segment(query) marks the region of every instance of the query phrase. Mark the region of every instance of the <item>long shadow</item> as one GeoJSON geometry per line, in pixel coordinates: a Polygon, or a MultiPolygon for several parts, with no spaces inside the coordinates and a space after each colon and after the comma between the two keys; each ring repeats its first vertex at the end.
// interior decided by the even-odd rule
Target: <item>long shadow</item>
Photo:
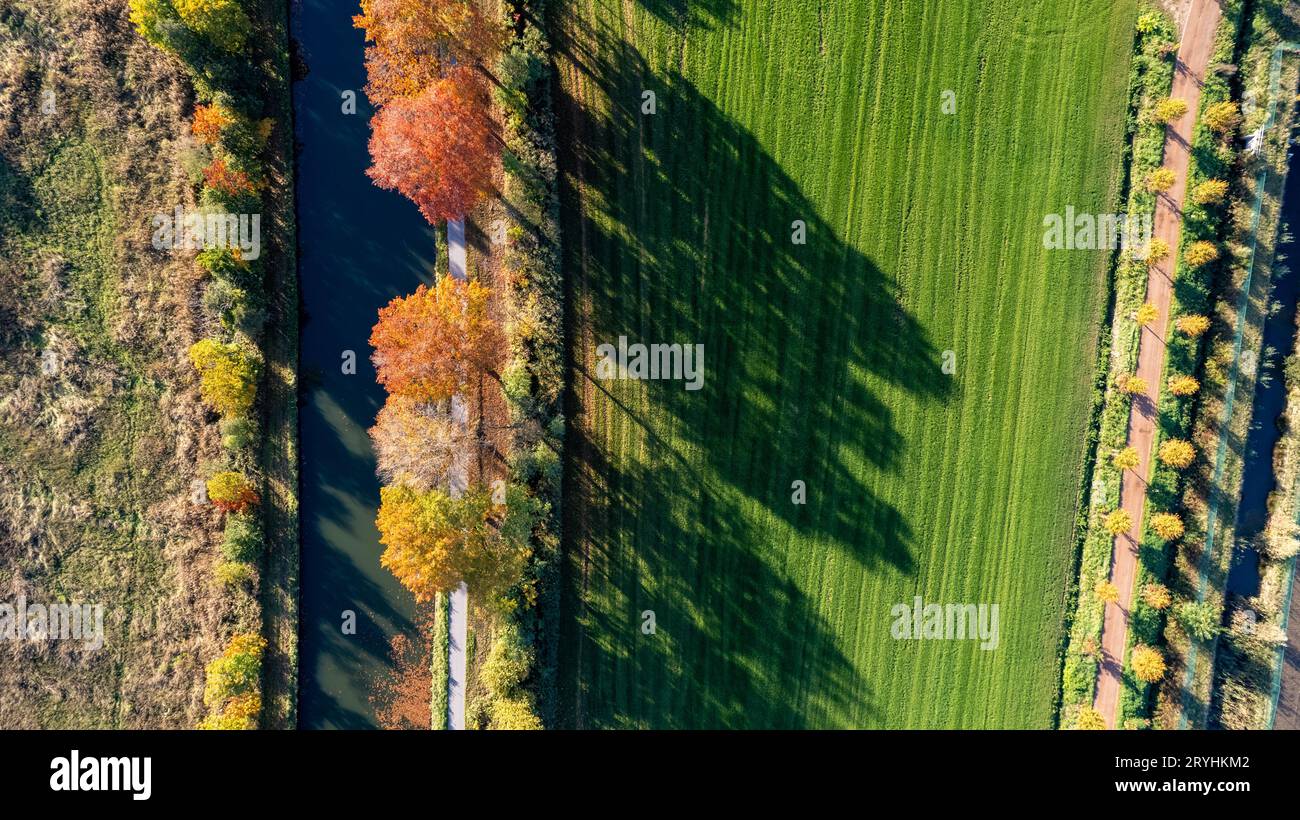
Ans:
{"type": "Polygon", "coordinates": [[[559,54],[580,72],[582,86],[599,89],[600,105],[587,105],[559,90],[562,186],[572,385],[567,414],[576,419],[587,411],[581,396],[607,390],[624,398],[644,390],[643,402],[603,402],[602,411],[643,429],[640,458],[616,457],[577,423],[568,439],[566,530],[570,551],[564,700],[576,724],[817,726],[877,713],[869,687],[839,648],[836,633],[783,569],[784,555],[771,555],[766,515],[866,567],[915,574],[911,529],[902,513],[876,491],[867,475],[902,472],[909,449],[879,392],[904,390],[921,402],[942,402],[953,394],[953,381],[940,370],[940,355],[878,266],[840,238],[798,186],[742,125],[721,111],[680,74],[653,71],[637,50],[612,32],[588,28],[555,42],[559,54]],[[701,343],[706,351],[703,389],[688,392],[680,381],[640,381],[635,389],[592,380],[593,346],[622,337],[630,343],[701,343]],[[612,586],[623,612],[584,606],[580,589],[612,586]],[[589,697],[588,680],[613,677],[627,683],[608,697],[589,697]],[[643,604],[656,612],[661,633],[649,638],[636,630],[643,604]],[[805,481],[809,503],[790,503],[793,481],[805,481]],[[655,91],[656,113],[641,113],[644,90],[655,91]],[[805,223],[806,244],[792,241],[795,220],[805,223]],[[651,604],[667,600],[686,611],[665,613],[651,604]]]}
{"type": "MultiPolygon", "coordinates": [[[[44,221],[36,204],[30,177],[14,169],[9,160],[0,152],[0,239],[7,235],[19,236],[32,235],[40,230],[44,221]]],[[[0,340],[7,347],[21,336],[19,317],[16,312],[19,300],[3,298],[0,302],[0,340]]],[[[0,261],[0,292],[16,291],[22,281],[18,267],[6,261],[0,261]]]]}
{"type": "Polygon", "coordinates": [[[663,22],[681,28],[709,29],[719,26],[729,26],[735,19],[739,11],[739,0],[637,0],[640,6],[663,22]]]}
{"type": "Polygon", "coordinates": [[[1300,40],[1300,7],[1291,0],[1255,0],[1255,14],[1264,16],[1278,33],[1283,40],[1294,41],[1300,40]]]}

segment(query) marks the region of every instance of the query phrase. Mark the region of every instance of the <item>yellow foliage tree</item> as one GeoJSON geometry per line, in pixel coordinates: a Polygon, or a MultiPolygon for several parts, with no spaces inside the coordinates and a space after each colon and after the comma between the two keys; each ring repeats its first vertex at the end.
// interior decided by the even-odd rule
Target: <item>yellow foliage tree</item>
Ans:
{"type": "Polygon", "coordinates": [[[222,50],[232,53],[242,50],[252,30],[252,24],[237,0],[171,0],[179,19],[191,30],[205,38],[222,50]]]}
{"type": "Polygon", "coordinates": [[[1191,443],[1185,440],[1171,438],[1162,442],[1158,451],[1158,457],[1164,463],[1177,469],[1183,469],[1189,466],[1195,458],[1195,449],[1191,443]]]}
{"type": "Polygon", "coordinates": [[[1190,244],[1184,253],[1184,261],[1193,268],[1200,267],[1219,258],[1219,250],[1212,242],[1200,240],[1190,244]]]}
{"type": "Polygon", "coordinates": [[[1184,525],[1179,516],[1172,513],[1165,512],[1154,515],[1150,522],[1151,529],[1162,539],[1167,541],[1176,539],[1182,536],[1185,530],[1184,525]]]}
{"type": "Polygon", "coordinates": [[[1128,512],[1122,509],[1117,509],[1108,514],[1104,520],[1104,526],[1107,532],[1113,536],[1118,536],[1128,532],[1132,526],[1132,518],[1128,512]]]}
{"type": "Polygon", "coordinates": [[[242,512],[259,501],[258,494],[245,476],[239,472],[229,471],[215,473],[206,483],[208,498],[219,508],[228,512],[242,512]]]}
{"type": "Polygon", "coordinates": [[[1094,593],[1099,600],[1106,603],[1113,603],[1119,601],[1119,590],[1114,584],[1106,580],[1102,580],[1097,583],[1094,588],[1094,593]]]}
{"type": "Polygon", "coordinates": [[[1175,172],[1171,169],[1166,167],[1161,167],[1151,172],[1146,179],[1146,186],[1149,192],[1160,193],[1168,190],[1172,187],[1176,180],[1175,172]]]}
{"type": "Polygon", "coordinates": [[[1147,392],[1148,386],[1145,380],[1135,375],[1129,375],[1122,378],[1119,385],[1122,391],[1131,395],[1143,394],[1147,392]]]}
{"type": "Polygon", "coordinates": [[[381,488],[381,503],[376,522],[385,549],[380,561],[421,603],[432,599],[437,593],[447,593],[463,581],[489,601],[521,578],[529,555],[529,540],[535,515],[534,502],[521,487],[508,486],[504,505],[495,504],[490,490],[472,486],[458,499],[439,489],[422,492],[405,485],[381,488]]]}
{"type": "Polygon", "coordinates": [[[490,730],[541,730],[543,726],[540,720],[524,697],[520,696],[496,699],[492,701],[490,708],[490,730]]]}
{"type": "Polygon", "coordinates": [[[1168,588],[1161,584],[1157,583],[1147,583],[1142,590],[1142,597],[1145,603],[1152,608],[1158,610],[1163,610],[1169,607],[1172,602],[1172,596],[1168,588]]]}
{"type": "Polygon", "coordinates": [[[1144,326],[1156,321],[1159,317],[1159,310],[1153,303],[1145,303],[1136,312],[1136,320],[1138,324],[1144,326]]]}
{"type": "Polygon", "coordinates": [[[1153,111],[1153,116],[1156,121],[1164,124],[1168,124],[1184,116],[1188,110],[1188,105],[1186,101],[1180,98],[1169,97],[1162,100],[1156,105],[1153,111]]]}
{"type": "Polygon", "coordinates": [[[197,727],[204,730],[252,730],[258,728],[257,724],[261,711],[261,695],[255,691],[229,698],[223,709],[212,711],[197,727]]]}
{"type": "Polygon", "coordinates": [[[1166,665],[1162,654],[1157,650],[1149,646],[1141,645],[1133,649],[1130,660],[1134,675],[1140,680],[1146,683],[1155,683],[1162,679],[1166,670],[1166,665]]]}
{"type": "Polygon", "coordinates": [[[1164,240],[1159,238],[1153,238],[1148,245],[1145,258],[1147,263],[1151,265],[1157,264],[1168,257],[1170,250],[1168,243],[1164,240]]]}
{"type": "Polygon", "coordinates": [[[190,347],[189,356],[200,377],[200,392],[205,402],[223,416],[236,416],[245,414],[253,405],[260,362],[256,356],[233,343],[228,344],[211,339],[202,339],[190,347]]]}
{"type": "Polygon", "coordinates": [[[1130,470],[1136,468],[1140,462],[1139,454],[1135,447],[1129,446],[1116,452],[1112,458],[1112,462],[1115,467],[1120,470],[1130,470]]]}
{"type": "Polygon", "coordinates": [[[1094,708],[1084,708],[1080,712],[1076,721],[1076,728],[1080,730],[1106,730],[1106,725],[1105,720],[1102,714],[1094,708]]]}
{"type": "Polygon", "coordinates": [[[1184,375],[1171,377],[1168,381],[1168,386],[1171,393],[1177,396],[1187,396],[1195,394],[1199,389],[1199,381],[1192,376],[1184,375]]]}
{"type": "Polygon", "coordinates": [[[258,634],[241,634],[233,637],[223,654],[207,665],[204,694],[204,703],[212,710],[199,727],[206,729],[256,729],[257,717],[261,710],[260,694],[262,661],[267,642],[258,634]]]}
{"type": "Polygon", "coordinates": [[[1202,118],[1203,123],[1214,132],[1224,134],[1235,131],[1242,121],[1241,115],[1236,103],[1229,101],[1224,101],[1210,106],[1205,111],[1202,118]]]}
{"type": "Polygon", "coordinates": [[[1210,320],[1205,316],[1197,314],[1189,314],[1180,317],[1176,320],[1175,325],[1178,331],[1190,337],[1198,337],[1207,331],[1210,325],[1210,320]]]}
{"type": "Polygon", "coordinates": [[[1199,205],[1215,204],[1223,201],[1228,191],[1228,184],[1225,180],[1211,179],[1201,183],[1192,190],[1192,201],[1199,205]]]}

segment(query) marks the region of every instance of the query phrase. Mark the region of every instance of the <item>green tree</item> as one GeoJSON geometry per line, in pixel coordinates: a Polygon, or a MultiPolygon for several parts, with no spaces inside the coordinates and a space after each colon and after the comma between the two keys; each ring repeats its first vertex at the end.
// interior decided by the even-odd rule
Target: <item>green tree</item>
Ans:
{"type": "Polygon", "coordinates": [[[1198,602],[1186,601],[1175,607],[1175,613],[1179,621],[1190,636],[1201,642],[1209,642],[1221,632],[1220,620],[1221,616],[1220,608],[1209,602],[1198,602]]]}
{"type": "Polygon", "coordinates": [[[238,512],[229,517],[223,534],[222,553],[229,561],[244,562],[252,562],[259,557],[262,546],[263,536],[260,524],[256,516],[238,512]]]}
{"type": "Polygon", "coordinates": [[[179,18],[187,27],[221,50],[233,54],[243,49],[252,30],[251,22],[237,0],[173,0],[174,7],[179,18]]]}

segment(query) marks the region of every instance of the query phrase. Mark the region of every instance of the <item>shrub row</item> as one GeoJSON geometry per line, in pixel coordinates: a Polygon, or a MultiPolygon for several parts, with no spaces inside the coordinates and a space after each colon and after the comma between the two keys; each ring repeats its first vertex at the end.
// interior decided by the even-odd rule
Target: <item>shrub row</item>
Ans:
{"type": "MultiPolygon", "coordinates": [[[[197,191],[197,214],[209,227],[216,218],[229,228],[224,243],[213,245],[210,227],[195,259],[204,276],[202,301],[212,330],[189,349],[204,403],[219,415],[224,464],[207,481],[208,500],[226,515],[219,562],[215,566],[215,579],[238,600],[238,610],[254,613],[226,654],[209,665],[205,703],[211,709],[201,728],[256,728],[260,713],[260,687],[249,683],[236,691],[216,693],[214,681],[227,666],[236,665],[244,675],[260,676],[263,642],[255,647],[261,618],[255,590],[265,541],[261,519],[255,510],[259,500],[257,389],[262,369],[261,343],[267,308],[260,237],[262,194],[266,186],[262,159],[275,121],[263,116],[262,72],[249,67],[246,47],[257,26],[236,0],[130,0],[130,17],[140,34],[157,48],[180,59],[191,78],[197,102],[193,114],[191,139],[181,161],[197,191]],[[257,253],[245,253],[236,239],[257,239],[257,253]]],[[[179,241],[183,225],[173,225],[173,241],[179,241]]]]}
{"type": "MultiPolygon", "coordinates": [[[[1215,316],[1215,282],[1225,280],[1229,259],[1219,251],[1230,221],[1224,201],[1197,201],[1195,194],[1209,182],[1230,179],[1237,154],[1234,145],[1235,127],[1226,134],[1207,125],[1215,108],[1231,103],[1232,93],[1225,73],[1216,69],[1233,61],[1242,10],[1239,0],[1223,3],[1222,18],[1202,89],[1193,138],[1170,316],[1215,316]]],[[[1165,628],[1169,622],[1212,641],[1219,615],[1196,602],[1186,589],[1178,588],[1173,607],[1155,607],[1143,596],[1136,597],[1131,609],[1120,710],[1121,725],[1130,728],[1151,726],[1153,688],[1164,676],[1139,676],[1134,665],[1136,647],[1167,646],[1165,628]]],[[[1204,538],[1203,506],[1189,490],[1189,477],[1180,469],[1158,460],[1150,474],[1147,492],[1148,523],[1154,510],[1180,511],[1186,529],[1179,539],[1162,538],[1149,523],[1141,537],[1136,585],[1163,585],[1169,578],[1174,549],[1199,550],[1204,538]]],[[[1225,341],[1230,345],[1234,329],[1225,322],[1211,323],[1209,334],[1169,333],[1166,339],[1165,383],[1175,387],[1178,380],[1190,377],[1213,391],[1227,381],[1220,355],[1225,341]]],[[[1204,399],[1200,390],[1184,394],[1173,389],[1161,391],[1157,409],[1155,448],[1171,439],[1195,439],[1202,469],[1215,458],[1212,442],[1194,432],[1204,399]]]]}
{"type": "MultiPolygon", "coordinates": [[[[1116,257],[1113,287],[1112,333],[1102,335],[1096,396],[1100,417],[1089,444],[1095,453],[1091,484],[1082,495],[1088,505],[1079,513],[1083,540],[1078,577],[1077,606],[1071,625],[1064,661],[1061,726],[1073,727],[1081,710],[1091,707],[1100,657],[1100,641],[1105,602],[1093,591],[1108,578],[1113,538],[1104,525],[1104,512],[1118,507],[1122,470],[1114,465],[1111,454],[1125,447],[1132,396],[1119,387],[1122,376],[1135,370],[1141,328],[1135,317],[1144,300],[1148,271],[1146,263],[1122,252],[1116,257]]],[[[1169,93],[1173,79],[1177,32],[1172,21],[1162,12],[1148,7],[1139,17],[1130,81],[1130,109],[1128,131],[1130,140],[1128,214],[1135,217],[1155,214],[1156,197],[1143,182],[1162,164],[1165,129],[1150,113],[1169,93]]]]}
{"type": "Polygon", "coordinates": [[[565,423],[561,405],[564,384],[563,295],[560,268],[559,211],[549,48],[540,20],[544,19],[544,0],[515,0],[506,11],[514,36],[499,61],[497,103],[502,115],[506,147],[504,194],[517,210],[507,233],[505,268],[508,278],[508,360],[501,378],[516,434],[510,464],[511,480],[526,487],[546,507],[534,531],[532,555],[523,588],[537,590],[531,606],[516,607],[507,627],[495,640],[487,669],[491,723],[521,727],[551,725],[555,715],[556,670],[559,634],[561,478],[565,423]],[[529,672],[507,683],[499,680],[492,658],[510,658],[516,674],[523,663],[529,672]],[[532,718],[524,713],[523,704],[532,701],[537,709],[532,718]]]}

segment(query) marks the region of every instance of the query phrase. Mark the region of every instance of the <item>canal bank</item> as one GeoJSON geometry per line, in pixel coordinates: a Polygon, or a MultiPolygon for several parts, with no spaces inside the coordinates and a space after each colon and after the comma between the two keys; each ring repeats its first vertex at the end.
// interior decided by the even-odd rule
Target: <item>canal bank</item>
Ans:
{"type": "Polygon", "coordinates": [[[435,231],[399,195],[376,188],[367,177],[370,107],[365,95],[364,34],[351,25],[356,0],[302,0],[291,5],[292,29],[303,68],[293,90],[298,171],[299,270],[303,311],[300,396],[302,565],[301,610],[300,727],[305,728],[374,728],[377,724],[370,697],[376,682],[391,672],[390,641],[395,634],[413,632],[414,604],[408,592],[378,563],[382,549],[374,521],[379,502],[379,485],[367,430],[385,399],[369,359],[368,337],[381,305],[434,280],[435,231]]]}

